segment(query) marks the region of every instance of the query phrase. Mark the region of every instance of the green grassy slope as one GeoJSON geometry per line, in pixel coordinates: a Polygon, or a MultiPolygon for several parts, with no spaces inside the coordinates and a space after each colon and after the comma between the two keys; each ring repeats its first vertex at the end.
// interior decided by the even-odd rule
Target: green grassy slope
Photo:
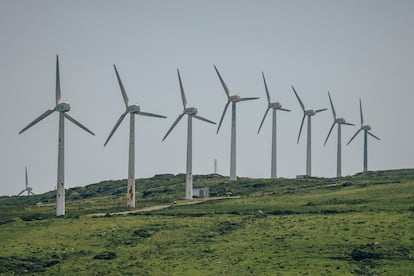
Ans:
{"type": "MultiPolygon", "coordinates": [[[[414,275],[414,170],[396,170],[373,172],[337,179],[312,178],[308,179],[279,179],[274,181],[265,179],[241,179],[236,182],[228,182],[226,178],[214,175],[195,177],[195,187],[209,187],[211,195],[224,195],[228,190],[238,197],[204,201],[199,204],[183,206],[173,205],[167,209],[146,213],[137,213],[124,216],[89,217],[90,213],[124,211],[126,203],[125,193],[127,181],[109,181],[68,190],[67,218],[54,218],[54,192],[31,197],[0,197],[0,274],[4,274],[97,275],[354,275],[414,275]],[[46,204],[38,207],[34,204],[41,201],[46,204]]],[[[184,193],[184,175],[160,175],[149,179],[137,180],[138,197],[137,207],[167,204],[179,199],[184,193]]]]}

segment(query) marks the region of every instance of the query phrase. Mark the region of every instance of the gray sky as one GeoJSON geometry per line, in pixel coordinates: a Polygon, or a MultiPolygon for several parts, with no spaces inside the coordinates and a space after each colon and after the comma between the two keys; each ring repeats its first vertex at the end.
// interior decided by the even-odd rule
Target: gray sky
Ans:
{"type": "MultiPolygon", "coordinates": [[[[218,122],[226,100],[225,95],[213,68],[216,63],[229,89],[242,96],[260,96],[260,100],[237,104],[238,176],[270,177],[271,115],[267,118],[260,134],[255,134],[266,107],[265,94],[260,72],[265,71],[272,99],[281,101],[292,113],[278,113],[278,175],[290,178],[305,172],[305,128],[300,143],[296,144],[302,111],[289,85],[293,84],[308,108],[330,107],[327,92],[331,93],[338,115],[360,126],[358,99],[362,97],[365,121],[382,140],[369,139],[369,169],[375,170],[414,167],[413,127],[409,120],[413,118],[414,86],[414,1],[72,1],[30,1],[0,0],[0,140],[0,195],[17,194],[24,186],[24,165],[28,166],[30,184],[37,193],[52,190],[56,184],[58,116],[54,114],[21,135],[16,134],[29,122],[54,105],[55,77],[55,55],[60,54],[62,98],[71,104],[70,114],[96,133],[95,138],[70,123],[66,122],[66,187],[81,186],[109,179],[125,179],[127,174],[128,132],[129,119],[125,120],[104,149],[103,144],[116,121],[125,109],[112,65],[116,63],[131,103],[138,103],[144,111],[167,115],[167,120],[136,116],[136,178],[149,177],[155,174],[185,172],[186,120],[182,121],[163,143],[161,139],[182,109],[176,70],[180,69],[188,102],[198,108],[200,115],[218,122]]],[[[213,159],[218,158],[218,173],[229,175],[230,135],[230,115],[229,111],[217,136],[215,127],[200,121],[193,121],[193,174],[204,174],[213,172],[213,159]]],[[[313,118],[313,176],[333,177],[336,173],[336,130],[324,148],[323,143],[332,122],[331,109],[313,118]]],[[[343,175],[353,174],[362,170],[363,138],[361,134],[352,144],[343,147],[343,175]]],[[[358,127],[343,127],[344,144],[348,141],[358,127]]]]}

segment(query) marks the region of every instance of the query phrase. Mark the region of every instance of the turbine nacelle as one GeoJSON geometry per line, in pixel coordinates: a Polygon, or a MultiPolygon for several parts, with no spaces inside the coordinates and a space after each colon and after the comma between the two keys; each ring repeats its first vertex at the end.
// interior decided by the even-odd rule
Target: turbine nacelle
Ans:
{"type": "Polygon", "coordinates": [[[268,107],[274,109],[281,109],[282,107],[282,105],[278,102],[272,102],[274,103],[269,103],[268,107]]]}
{"type": "Polygon", "coordinates": [[[229,99],[231,102],[239,102],[240,100],[240,96],[238,95],[232,95],[234,96],[230,96],[229,99]]]}
{"type": "Polygon", "coordinates": [[[304,115],[309,116],[313,116],[317,113],[313,110],[306,110],[305,112],[304,110],[304,115]]]}
{"type": "Polygon", "coordinates": [[[344,118],[337,118],[336,120],[335,118],[335,123],[341,124],[345,124],[346,122],[344,118]]]}
{"type": "Polygon", "coordinates": [[[56,111],[59,112],[66,112],[70,111],[70,104],[68,103],[60,103],[56,105],[56,111]]]}
{"type": "Polygon", "coordinates": [[[369,125],[363,125],[361,128],[362,130],[367,131],[371,130],[371,126],[369,125]]]}
{"type": "Polygon", "coordinates": [[[184,113],[188,115],[196,115],[198,111],[197,108],[193,107],[187,107],[189,108],[185,108],[184,113]]]}
{"type": "Polygon", "coordinates": [[[140,112],[140,107],[137,105],[131,105],[127,107],[128,114],[129,113],[131,113],[136,114],[140,112]]]}

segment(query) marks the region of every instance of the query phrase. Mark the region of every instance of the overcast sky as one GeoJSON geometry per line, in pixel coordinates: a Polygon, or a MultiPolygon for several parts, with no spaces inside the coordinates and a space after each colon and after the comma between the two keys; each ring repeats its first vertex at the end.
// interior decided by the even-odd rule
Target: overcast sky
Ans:
{"type": "MultiPolygon", "coordinates": [[[[369,139],[369,170],[378,170],[414,167],[413,127],[414,77],[414,1],[214,1],[40,1],[0,0],[0,177],[0,195],[14,195],[24,188],[24,166],[28,166],[30,184],[36,194],[52,190],[56,184],[58,115],[54,114],[20,135],[19,131],[37,116],[54,106],[56,53],[60,58],[62,99],[71,104],[71,115],[97,134],[92,136],[67,121],[65,125],[66,134],[65,173],[66,187],[82,186],[104,180],[127,178],[129,117],[128,116],[104,149],[103,144],[124,109],[124,105],[112,64],[117,66],[131,103],[138,103],[143,111],[167,115],[167,120],[136,116],[136,178],[150,177],[156,174],[185,172],[187,120],[182,121],[163,143],[161,139],[182,109],[176,69],[180,70],[189,106],[198,107],[199,115],[218,122],[227,99],[212,66],[217,66],[231,91],[243,97],[261,97],[256,101],[238,103],[237,113],[237,172],[239,176],[263,178],[270,176],[271,116],[267,118],[259,136],[257,130],[267,105],[260,72],[265,71],[272,100],[293,111],[278,113],[278,176],[290,178],[305,173],[306,125],[299,144],[296,143],[302,112],[290,86],[294,85],[306,107],[316,109],[329,107],[328,90],[332,96],[338,114],[358,127],[343,127],[343,144],[347,142],[359,127],[359,99],[362,99],[365,122],[373,127],[372,132],[382,140],[369,139]]],[[[197,120],[193,122],[193,174],[213,173],[213,159],[218,158],[218,173],[229,176],[230,142],[230,109],[217,136],[215,126],[197,120]]],[[[332,177],[336,175],[336,128],[325,148],[323,144],[332,122],[331,109],[312,118],[313,176],[332,177]]],[[[363,134],[348,146],[343,145],[343,175],[361,172],[363,159],[363,134]]]]}

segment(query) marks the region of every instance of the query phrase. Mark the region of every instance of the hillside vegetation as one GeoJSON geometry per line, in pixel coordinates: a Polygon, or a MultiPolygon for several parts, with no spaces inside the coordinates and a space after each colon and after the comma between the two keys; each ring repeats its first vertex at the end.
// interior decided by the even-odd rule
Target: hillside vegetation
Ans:
{"type": "Polygon", "coordinates": [[[194,176],[194,187],[209,187],[211,199],[196,199],[198,204],[183,205],[185,175],[158,175],[151,178],[137,180],[137,211],[144,207],[165,205],[169,208],[148,212],[136,212],[120,215],[112,214],[126,210],[126,180],[108,181],[67,190],[67,215],[63,218],[56,218],[54,208],[54,192],[28,197],[0,197],[0,274],[79,275],[414,275],[414,169],[370,172],[349,177],[337,178],[279,179],[275,180],[242,178],[232,183],[220,175],[194,176]],[[234,196],[225,197],[230,190],[234,196]]]}

